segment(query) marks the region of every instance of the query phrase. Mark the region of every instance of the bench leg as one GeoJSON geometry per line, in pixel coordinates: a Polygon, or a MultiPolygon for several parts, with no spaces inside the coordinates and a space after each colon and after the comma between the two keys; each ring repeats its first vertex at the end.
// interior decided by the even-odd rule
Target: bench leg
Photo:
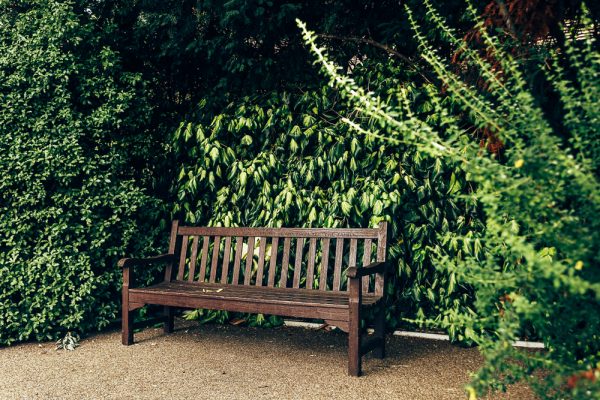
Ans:
{"type": "Polygon", "coordinates": [[[349,358],[348,363],[348,374],[351,376],[357,377],[361,375],[361,349],[360,314],[360,308],[359,304],[350,302],[350,311],[348,331],[348,354],[349,358]]]}
{"type": "Polygon", "coordinates": [[[133,329],[134,315],[134,311],[129,311],[129,305],[128,294],[126,289],[123,290],[122,315],[122,345],[129,345],[133,344],[133,329]]]}
{"type": "Polygon", "coordinates": [[[164,333],[172,333],[174,329],[174,308],[172,307],[165,306],[164,309],[165,322],[163,327],[164,333]]]}
{"type": "Polygon", "coordinates": [[[381,359],[385,358],[385,308],[380,306],[380,310],[377,313],[375,320],[374,333],[374,337],[381,338],[381,345],[373,350],[373,357],[381,359]]]}

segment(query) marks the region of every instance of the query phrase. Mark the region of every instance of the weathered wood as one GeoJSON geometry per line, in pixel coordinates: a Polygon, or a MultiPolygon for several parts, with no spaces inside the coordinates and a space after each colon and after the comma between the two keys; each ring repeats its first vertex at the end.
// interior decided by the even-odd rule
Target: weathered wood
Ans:
{"type": "Polygon", "coordinates": [[[378,234],[377,229],[357,228],[257,228],[235,227],[199,227],[181,226],[178,231],[179,235],[187,235],[191,236],[196,235],[221,236],[224,237],[228,236],[269,237],[312,238],[310,237],[323,238],[339,238],[355,238],[360,239],[369,238],[376,239],[378,234]]]}
{"type": "Polygon", "coordinates": [[[248,237],[248,244],[246,256],[246,264],[244,280],[244,285],[248,285],[251,283],[252,271],[254,253],[255,243],[255,237],[248,237]]]}
{"type": "Polygon", "coordinates": [[[311,238],[309,245],[309,252],[307,268],[306,283],[306,289],[313,289],[314,275],[314,270],[316,254],[316,244],[317,238],[311,238]]]}
{"type": "MultiPolygon", "coordinates": [[[[370,264],[371,263],[372,241],[371,239],[365,239],[364,241],[363,254],[362,266],[364,267],[370,264]]],[[[368,293],[369,291],[370,281],[370,277],[368,276],[364,276],[363,279],[363,293],[368,293]]]]}
{"type": "Polygon", "coordinates": [[[186,266],[187,250],[189,241],[189,237],[185,234],[182,239],[182,245],[181,250],[178,270],[177,277],[178,280],[182,280],[184,276],[185,266],[186,266]]]}
{"type": "Polygon", "coordinates": [[[276,266],[277,260],[278,244],[279,238],[275,236],[272,240],[271,246],[270,261],[267,286],[274,287],[275,280],[276,266]]]}
{"type": "Polygon", "coordinates": [[[214,239],[213,244],[213,252],[211,262],[210,275],[209,282],[214,283],[216,280],[217,272],[217,268],[220,250],[220,245],[221,237],[217,235],[214,239]]]}
{"type": "Polygon", "coordinates": [[[229,268],[230,260],[231,242],[232,238],[230,237],[226,237],[224,247],[224,254],[222,266],[222,270],[220,282],[223,283],[227,283],[228,277],[229,268]]]}
{"type": "Polygon", "coordinates": [[[325,238],[322,242],[322,251],[321,268],[320,275],[319,290],[323,291],[327,290],[328,265],[329,260],[329,256],[330,238],[325,238]]]}
{"type": "Polygon", "coordinates": [[[333,285],[332,289],[335,291],[340,291],[341,272],[343,253],[343,248],[344,238],[336,238],[336,249],[334,265],[334,272],[333,285]]]}
{"type": "Polygon", "coordinates": [[[357,239],[351,239],[350,242],[350,248],[349,253],[348,264],[349,268],[356,267],[357,253],[357,239]]]}
{"type": "Polygon", "coordinates": [[[302,261],[304,242],[304,238],[298,237],[296,243],[296,248],[295,261],[293,281],[293,288],[299,288],[300,279],[302,267],[302,261]]]}
{"type": "Polygon", "coordinates": [[[265,253],[267,238],[265,237],[261,237],[260,239],[259,250],[259,255],[257,269],[257,275],[255,285],[258,286],[262,286],[262,285],[264,270],[265,253]]]}
{"type": "Polygon", "coordinates": [[[350,279],[348,284],[349,288],[349,296],[348,339],[348,374],[351,376],[361,376],[361,352],[360,354],[361,344],[360,315],[360,309],[362,297],[362,283],[361,279],[350,279]]]}
{"type": "Polygon", "coordinates": [[[134,315],[130,308],[129,293],[130,283],[132,280],[132,270],[129,268],[124,268],[123,271],[122,297],[122,345],[129,345],[133,344],[133,321],[134,315]]]}
{"type": "MultiPolygon", "coordinates": [[[[179,226],[179,220],[173,220],[170,234],[169,253],[172,254],[176,254],[176,247],[178,234],[177,234],[179,226]]],[[[174,261],[173,261],[166,265],[165,274],[165,281],[172,281],[172,270],[174,265],[174,261]]]]}
{"type": "Polygon", "coordinates": [[[199,277],[198,282],[204,282],[206,278],[207,261],[208,257],[210,238],[209,236],[204,236],[203,239],[202,255],[201,260],[200,269],[200,273],[199,277]]]}
{"type": "Polygon", "coordinates": [[[290,252],[291,238],[287,237],[284,240],[284,244],[283,253],[281,273],[279,286],[283,288],[287,287],[287,280],[289,265],[289,258],[290,252]]]}
{"type": "Polygon", "coordinates": [[[237,286],[239,283],[239,276],[241,265],[241,258],[243,250],[243,237],[236,237],[236,245],[234,263],[233,267],[233,271],[232,284],[237,286]]]}
{"type": "Polygon", "coordinates": [[[199,236],[194,236],[193,238],[191,255],[188,276],[188,281],[193,283],[195,276],[197,260],[197,256],[198,246],[199,236]]]}
{"type": "Polygon", "coordinates": [[[196,228],[179,226],[176,220],[171,227],[170,254],[145,259],[123,259],[118,262],[123,269],[123,289],[122,342],[127,345],[133,343],[133,310],[148,304],[163,305],[166,314],[164,332],[172,332],[175,307],[197,308],[321,319],[348,332],[348,374],[355,376],[361,375],[361,355],[373,349],[375,357],[383,357],[385,353],[385,317],[383,285],[386,251],[387,227],[384,222],[376,229],[266,228],[196,228]],[[135,288],[133,284],[133,267],[159,261],[169,261],[163,282],[149,287],[135,288]],[[362,342],[360,325],[361,310],[366,307],[378,307],[375,319],[375,334],[362,342]],[[328,288],[328,273],[331,239],[336,239],[332,287],[328,288]],[[292,287],[287,287],[291,240],[296,241],[292,287]],[[314,274],[319,240],[321,249],[319,290],[310,290],[317,287],[314,274]],[[248,237],[243,284],[239,282],[241,272],[244,237],[248,237]],[[199,236],[203,236],[200,265],[200,279],[194,281],[198,258],[199,236]],[[280,277],[277,279],[279,238],[284,238],[280,277]],[[253,261],[256,239],[260,237],[256,275],[253,280],[253,261]],[[358,240],[365,240],[361,267],[357,266],[358,240]],[[232,277],[229,281],[233,237],[236,238],[232,277]],[[377,240],[377,262],[371,263],[373,240],[377,240]],[[212,237],[213,244],[209,277],[207,283],[208,254],[212,237]],[[305,272],[303,268],[305,240],[309,242],[305,272]],[[173,264],[179,260],[177,279],[172,280],[173,264]],[[374,292],[370,292],[368,276],[375,275],[374,292]],[[224,241],[223,259],[220,266],[221,241],[224,241]],[[341,276],[349,278],[348,285],[341,285],[341,276]],[[187,256],[190,239],[192,243],[189,264],[187,256]],[[306,271],[306,285],[299,286],[306,271]],[[345,248],[350,249],[345,264],[345,248]],[[269,240],[272,246],[268,255],[267,246],[269,240]],[[350,243],[345,246],[346,238],[350,243]],[[275,287],[276,280],[280,287],[275,287]]]}

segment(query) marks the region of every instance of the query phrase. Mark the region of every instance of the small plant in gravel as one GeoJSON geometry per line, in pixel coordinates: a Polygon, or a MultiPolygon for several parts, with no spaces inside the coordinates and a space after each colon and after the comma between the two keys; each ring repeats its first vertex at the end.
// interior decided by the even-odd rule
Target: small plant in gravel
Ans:
{"type": "Polygon", "coordinates": [[[80,345],[79,343],[80,337],[77,335],[73,335],[71,332],[67,332],[67,333],[63,338],[58,340],[56,343],[56,350],[65,350],[72,351],[80,345]]]}

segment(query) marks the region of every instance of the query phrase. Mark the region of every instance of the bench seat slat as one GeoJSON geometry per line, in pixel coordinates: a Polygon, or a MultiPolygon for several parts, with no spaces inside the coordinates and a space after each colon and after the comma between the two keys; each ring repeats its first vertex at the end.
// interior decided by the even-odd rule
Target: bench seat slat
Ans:
{"type": "MultiPolygon", "coordinates": [[[[309,291],[302,289],[226,285],[206,283],[197,284],[181,281],[165,282],[150,287],[130,289],[130,301],[144,303],[151,303],[158,296],[173,296],[183,298],[214,299],[243,301],[257,303],[282,304],[303,306],[326,307],[348,309],[348,294],[344,292],[333,292],[309,291]]],[[[375,295],[365,295],[363,299],[363,305],[373,305],[379,301],[380,297],[375,295]]],[[[159,300],[156,304],[162,304],[159,300]]]]}

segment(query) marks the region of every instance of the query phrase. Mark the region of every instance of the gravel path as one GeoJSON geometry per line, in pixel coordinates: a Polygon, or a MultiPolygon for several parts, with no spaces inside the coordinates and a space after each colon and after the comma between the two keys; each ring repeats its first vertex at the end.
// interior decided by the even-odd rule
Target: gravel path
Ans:
{"type": "MultiPolygon", "coordinates": [[[[471,371],[482,363],[477,349],[463,349],[444,342],[388,336],[388,358],[379,361],[368,356],[363,361],[364,377],[352,379],[346,375],[346,335],[339,332],[328,332],[286,327],[271,329],[209,325],[203,326],[177,321],[178,330],[170,335],[164,335],[160,329],[149,328],[135,335],[136,344],[128,347],[120,345],[120,332],[105,333],[85,338],[74,352],[55,351],[53,343],[29,343],[0,350],[0,399],[7,399],[312,399],[345,399],[450,400],[465,399],[463,387],[471,371]]],[[[502,395],[489,396],[488,399],[533,399],[526,387],[519,386],[502,395]]]]}

